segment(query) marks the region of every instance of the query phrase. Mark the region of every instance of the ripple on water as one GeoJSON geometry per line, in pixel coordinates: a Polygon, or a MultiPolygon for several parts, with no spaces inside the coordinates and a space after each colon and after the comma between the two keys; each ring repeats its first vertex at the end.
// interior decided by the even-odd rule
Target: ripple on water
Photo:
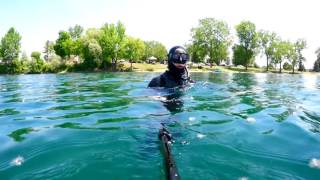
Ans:
{"type": "Polygon", "coordinates": [[[174,89],[166,90],[145,88],[152,77],[159,74],[147,73],[75,73],[60,75],[38,75],[0,76],[0,130],[4,144],[0,150],[0,177],[4,179],[82,179],[114,177],[116,179],[160,179],[165,177],[162,155],[159,149],[159,143],[157,135],[161,123],[165,124],[174,136],[173,153],[181,175],[183,179],[213,179],[217,178],[226,179],[319,179],[320,173],[318,166],[320,144],[319,139],[320,120],[318,112],[319,90],[319,77],[315,76],[311,79],[303,76],[270,74],[224,73],[193,73],[193,79],[199,81],[190,87],[183,89],[174,89]]]}

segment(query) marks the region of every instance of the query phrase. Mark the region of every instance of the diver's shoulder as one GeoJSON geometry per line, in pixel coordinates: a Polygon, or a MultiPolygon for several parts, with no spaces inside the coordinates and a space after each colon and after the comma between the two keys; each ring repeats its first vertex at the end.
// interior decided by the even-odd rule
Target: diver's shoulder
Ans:
{"type": "Polygon", "coordinates": [[[152,79],[149,83],[148,87],[161,87],[161,82],[162,74],[153,78],[152,79]]]}

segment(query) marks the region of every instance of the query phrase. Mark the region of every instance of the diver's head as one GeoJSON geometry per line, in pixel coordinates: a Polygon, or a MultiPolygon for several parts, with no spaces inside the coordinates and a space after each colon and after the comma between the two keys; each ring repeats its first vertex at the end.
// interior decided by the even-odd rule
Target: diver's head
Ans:
{"type": "Polygon", "coordinates": [[[189,56],[185,48],[184,48],[180,46],[174,46],[174,47],[170,49],[168,56],[168,63],[169,71],[172,71],[183,72],[185,69],[187,61],[189,61],[189,56]]]}
{"type": "Polygon", "coordinates": [[[174,46],[174,47],[170,49],[168,56],[168,61],[169,63],[180,64],[186,64],[189,60],[189,56],[185,48],[184,48],[180,46],[174,46]]]}

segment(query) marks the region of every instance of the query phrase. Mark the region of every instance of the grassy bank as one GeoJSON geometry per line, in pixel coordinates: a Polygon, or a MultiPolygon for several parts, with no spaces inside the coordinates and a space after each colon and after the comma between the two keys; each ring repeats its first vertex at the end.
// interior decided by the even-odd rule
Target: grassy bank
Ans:
{"type": "MultiPolygon", "coordinates": [[[[238,72],[257,73],[265,73],[267,72],[265,68],[253,68],[251,67],[246,70],[245,68],[241,67],[236,67],[216,66],[211,66],[213,67],[208,66],[204,66],[200,68],[196,66],[192,66],[187,68],[192,72],[215,72],[219,71],[224,72],[238,72]]],[[[167,65],[161,64],[151,64],[137,63],[133,63],[132,66],[132,70],[134,72],[163,72],[167,69],[167,65]]],[[[129,70],[131,69],[130,67],[131,67],[130,63],[125,63],[123,64],[123,68],[129,70]]],[[[279,70],[273,69],[269,70],[270,73],[279,73],[279,70]]],[[[288,73],[286,74],[292,73],[292,71],[282,70],[282,73],[288,73]]],[[[314,73],[312,72],[303,72],[295,71],[296,74],[307,73],[314,73]]]]}

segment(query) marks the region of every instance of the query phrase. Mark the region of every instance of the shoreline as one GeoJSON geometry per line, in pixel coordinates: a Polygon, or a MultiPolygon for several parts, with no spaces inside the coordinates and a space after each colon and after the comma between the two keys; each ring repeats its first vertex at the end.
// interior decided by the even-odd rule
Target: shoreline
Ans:
{"type": "MultiPolygon", "coordinates": [[[[99,73],[106,72],[110,73],[127,72],[137,72],[148,73],[146,72],[152,73],[150,72],[159,73],[164,72],[168,69],[166,64],[162,64],[156,63],[157,64],[137,63],[133,63],[132,66],[132,71],[131,68],[131,64],[128,62],[123,62],[125,63],[121,63],[117,64],[117,71],[105,70],[97,69],[99,70],[88,70],[80,71],[82,70],[77,71],[77,70],[68,69],[68,68],[58,72],[46,73],[20,73],[23,74],[56,74],[79,73],[99,73]]],[[[292,71],[284,70],[280,73],[278,69],[271,69],[267,71],[263,68],[258,68],[248,67],[248,71],[247,69],[246,71],[244,67],[216,66],[212,66],[212,67],[205,65],[200,68],[193,65],[192,67],[188,66],[188,71],[192,73],[196,72],[199,73],[221,72],[236,73],[264,73],[281,74],[285,74],[298,75],[300,74],[315,75],[320,74],[319,72],[306,71],[302,72],[295,70],[295,73],[293,74],[292,71]]],[[[5,73],[7,74],[0,74],[0,76],[3,75],[19,75],[19,73],[15,74],[9,74],[5,73]]]]}

